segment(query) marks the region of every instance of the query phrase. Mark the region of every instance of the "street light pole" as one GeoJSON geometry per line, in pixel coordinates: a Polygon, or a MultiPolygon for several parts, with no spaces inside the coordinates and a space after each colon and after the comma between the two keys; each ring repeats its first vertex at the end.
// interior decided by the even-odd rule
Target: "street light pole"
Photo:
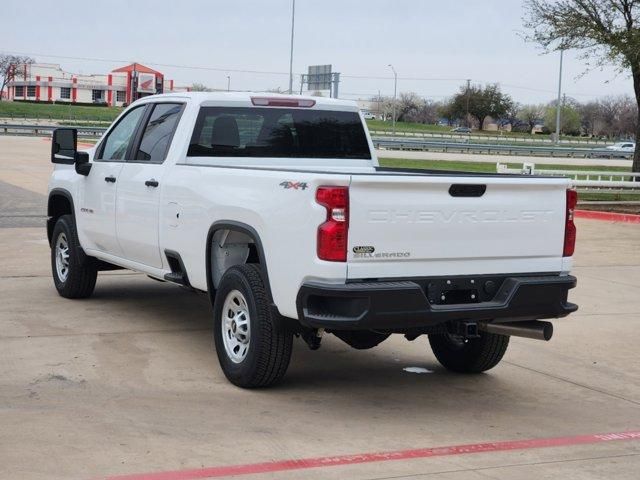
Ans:
{"type": "Polygon", "coordinates": [[[227,92],[231,91],[230,90],[230,78],[232,77],[228,76],[227,77],[227,92]]]}
{"type": "Polygon", "coordinates": [[[555,143],[559,145],[560,137],[561,109],[562,105],[562,81],[563,59],[563,54],[564,50],[562,48],[560,51],[560,64],[559,68],[558,91],[557,103],[556,120],[556,134],[555,143]]]}
{"type": "Polygon", "coordinates": [[[292,94],[293,90],[293,59],[294,37],[295,10],[295,0],[292,0],[292,9],[291,30],[290,53],[290,57],[289,80],[289,94],[292,94]]]}
{"type": "Polygon", "coordinates": [[[392,69],[394,76],[394,97],[392,113],[393,134],[394,138],[396,134],[396,114],[397,92],[397,73],[395,69],[392,64],[387,65],[392,69]]]}
{"type": "MultiPolygon", "coordinates": [[[[466,96],[466,116],[465,118],[466,122],[465,122],[467,127],[469,128],[470,126],[469,115],[470,95],[470,91],[471,79],[467,79],[466,96]]],[[[482,130],[482,124],[479,129],[482,130]]]]}

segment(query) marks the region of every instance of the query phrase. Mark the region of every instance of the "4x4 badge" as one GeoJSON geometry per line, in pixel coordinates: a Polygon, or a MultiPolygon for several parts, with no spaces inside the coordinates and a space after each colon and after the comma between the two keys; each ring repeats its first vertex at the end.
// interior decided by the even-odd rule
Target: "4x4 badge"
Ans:
{"type": "Polygon", "coordinates": [[[300,182],[284,181],[279,184],[279,185],[283,187],[284,189],[305,190],[309,187],[308,186],[306,182],[300,182]]]}

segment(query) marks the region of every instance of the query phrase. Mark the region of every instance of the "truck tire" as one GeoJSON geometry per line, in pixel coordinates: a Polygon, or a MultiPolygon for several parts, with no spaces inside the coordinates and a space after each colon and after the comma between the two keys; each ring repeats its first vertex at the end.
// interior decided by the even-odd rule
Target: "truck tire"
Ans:
{"type": "Polygon", "coordinates": [[[481,331],[480,337],[467,339],[446,333],[429,335],[429,342],[433,352],[437,359],[446,369],[460,373],[480,373],[495,367],[502,359],[507,349],[509,341],[509,336],[494,334],[481,331]]]}
{"type": "Polygon", "coordinates": [[[86,256],[80,246],[74,220],[72,215],[63,215],[57,221],[53,229],[51,251],[51,260],[53,280],[58,293],[63,297],[72,299],[89,297],[94,292],[97,276],[97,268],[92,258],[86,256]]]}
{"type": "Polygon", "coordinates": [[[217,355],[224,374],[231,383],[243,388],[252,388],[267,387],[281,380],[285,374],[291,358],[293,333],[283,325],[279,325],[270,307],[270,301],[258,266],[251,264],[233,266],[224,273],[217,291],[214,304],[214,341],[217,355]]]}

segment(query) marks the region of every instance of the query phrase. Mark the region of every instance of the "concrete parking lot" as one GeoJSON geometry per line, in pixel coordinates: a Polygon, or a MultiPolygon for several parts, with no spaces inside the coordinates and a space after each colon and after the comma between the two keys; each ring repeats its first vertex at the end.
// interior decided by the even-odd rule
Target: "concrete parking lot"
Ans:
{"type": "Polygon", "coordinates": [[[449,374],[438,365],[424,336],[413,342],[396,337],[369,351],[355,351],[329,335],[316,353],[297,340],[290,369],[282,385],[269,390],[245,391],[230,385],[221,374],[212,344],[210,310],[206,296],[191,293],[132,272],[102,272],[93,298],[71,302],[58,296],[52,284],[44,223],[49,143],[44,139],[0,137],[0,446],[0,479],[80,479],[130,475],[133,480],[204,478],[232,473],[215,467],[248,465],[237,478],[330,479],[533,479],[638,479],[640,458],[640,226],[580,219],[575,273],[580,280],[570,299],[581,306],[578,313],[555,323],[556,333],[550,343],[514,338],[502,364],[478,377],[449,374]],[[433,455],[370,456],[365,454],[481,443],[543,439],[519,449],[488,447],[484,453],[466,454],[472,448],[459,448],[433,455]],[[636,432],[612,441],[580,442],[578,435],[636,432]],[[320,467],[286,471],[296,460],[321,457],[320,467]],[[363,455],[341,466],[330,466],[339,455],[363,455]],[[407,367],[422,367],[430,373],[415,374],[402,370],[407,367]],[[544,439],[571,437],[550,447],[544,439]],[[274,461],[273,467],[260,469],[252,464],[274,461]]]}

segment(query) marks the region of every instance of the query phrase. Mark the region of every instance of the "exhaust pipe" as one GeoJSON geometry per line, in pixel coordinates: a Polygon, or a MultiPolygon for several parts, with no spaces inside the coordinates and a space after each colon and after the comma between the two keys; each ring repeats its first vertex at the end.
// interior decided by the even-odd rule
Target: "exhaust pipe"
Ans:
{"type": "Polygon", "coordinates": [[[544,321],[523,321],[519,322],[493,323],[483,323],[478,325],[479,329],[489,333],[528,338],[539,340],[549,341],[552,337],[553,333],[553,327],[552,323],[544,321]]]}

